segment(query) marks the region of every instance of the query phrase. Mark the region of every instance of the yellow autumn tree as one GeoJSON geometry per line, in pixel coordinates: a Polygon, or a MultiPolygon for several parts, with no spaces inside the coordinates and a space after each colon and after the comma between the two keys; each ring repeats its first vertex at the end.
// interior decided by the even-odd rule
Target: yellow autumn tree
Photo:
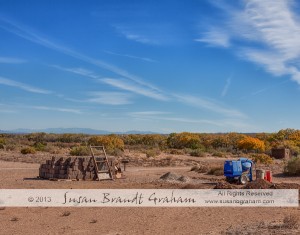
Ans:
{"type": "Polygon", "coordinates": [[[256,138],[249,136],[244,136],[244,138],[239,141],[238,144],[238,148],[244,150],[249,151],[253,150],[259,152],[263,152],[265,150],[265,146],[264,142],[256,138]]]}
{"type": "Polygon", "coordinates": [[[88,142],[89,144],[90,145],[99,146],[104,146],[107,151],[110,152],[111,152],[117,149],[124,150],[124,143],[122,139],[116,135],[106,135],[102,136],[95,136],[90,138],[88,142]]]}
{"type": "Polygon", "coordinates": [[[181,133],[171,133],[168,138],[167,141],[169,147],[172,148],[182,149],[185,148],[197,149],[197,148],[201,147],[201,142],[199,134],[191,133],[187,132],[183,132],[181,133]]]}

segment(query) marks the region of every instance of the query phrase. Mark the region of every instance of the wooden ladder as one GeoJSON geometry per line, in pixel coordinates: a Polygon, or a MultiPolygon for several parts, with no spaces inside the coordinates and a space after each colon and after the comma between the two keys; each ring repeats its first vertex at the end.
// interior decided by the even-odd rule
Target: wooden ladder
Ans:
{"type": "Polygon", "coordinates": [[[98,181],[102,180],[106,180],[111,179],[109,180],[114,180],[114,179],[111,167],[108,161],[108,160],[104,146],[93,146],[89,145],[94,165],[95,173],[97,176],[98,181]],[[94,153],[93,149],[97,150],[101,150],[103,152],[104,158],[97,159],[97,158],[94,153]]]}

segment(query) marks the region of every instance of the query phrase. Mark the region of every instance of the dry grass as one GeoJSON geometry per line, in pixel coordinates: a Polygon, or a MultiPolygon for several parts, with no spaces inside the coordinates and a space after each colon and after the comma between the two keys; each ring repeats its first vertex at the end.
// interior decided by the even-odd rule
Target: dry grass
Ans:
{"type": "Polygon", "coordinates": [[[295,215],[286,215],[283,220],[283,224],[282,227],[285,228],[291,229],[298,228],[299,226],[299,218],[295,215]]]}
{"type": "Polygon", "coordinates": [[[267,222],[269,223],[264,222],[260,222],[260,223],[249,226],[243,226],[233,227],[231,226],[224,231],[221,232],[221,234],[226,235],[241,235],[272,234],[288,234],[292,235],[295,234],[299,234],[299,218],[297,215],[293,214],[293,215],[290,214],[285,216],[282,222],[267,222]]]}

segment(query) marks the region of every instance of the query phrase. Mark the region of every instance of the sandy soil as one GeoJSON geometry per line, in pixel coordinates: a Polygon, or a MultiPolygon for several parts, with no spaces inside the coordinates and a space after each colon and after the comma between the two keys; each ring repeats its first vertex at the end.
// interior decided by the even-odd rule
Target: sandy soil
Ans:
{"type": "MultiPolygon", "coordinates": [[[[244,234],[300,234],[299,228],[288,228],[283,226],[284,217],[291,215],[300,219],[300,208],[207,208],[203,207],[195,208],[52,208],[0,208],[0,234],[112,234],[212,234],[243,234],[243,230],[248,232],[244,234]]],[[[12,189],[17,188],[53,188],[72,189],[124,188],[183,188],[191,184],[198,188],[213,188],[217,182],[223,180],[223,176],[212,176],[189,171],[191,166],[157,167],[128,167],[125,173],[125,178],[114,181],[50,181],[37,179],[39,164],[15,162],[0,161],[0,188],[12,189]],[[172,172],[189,178],[190,182],[175,182],[163,181],[158,178],[166,172],[172,172]]],[[[300,177],[282,177],[279,173],[274,178],[274,182],[292,182],[300,183],[300,177]]],[[[201,161],[211,161],[207,159],[201,161]]]]}

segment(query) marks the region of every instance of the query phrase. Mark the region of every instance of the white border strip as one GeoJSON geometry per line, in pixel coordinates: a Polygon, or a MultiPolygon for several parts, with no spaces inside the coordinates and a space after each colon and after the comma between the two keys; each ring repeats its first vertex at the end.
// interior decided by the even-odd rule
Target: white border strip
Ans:
{"type": "Polygon", "coordinates": [[[297,189],[253,189],[251,190],[243,189],[169,189],[0,189],[0,207],[299,207],[299,198],[297,189]]]}

